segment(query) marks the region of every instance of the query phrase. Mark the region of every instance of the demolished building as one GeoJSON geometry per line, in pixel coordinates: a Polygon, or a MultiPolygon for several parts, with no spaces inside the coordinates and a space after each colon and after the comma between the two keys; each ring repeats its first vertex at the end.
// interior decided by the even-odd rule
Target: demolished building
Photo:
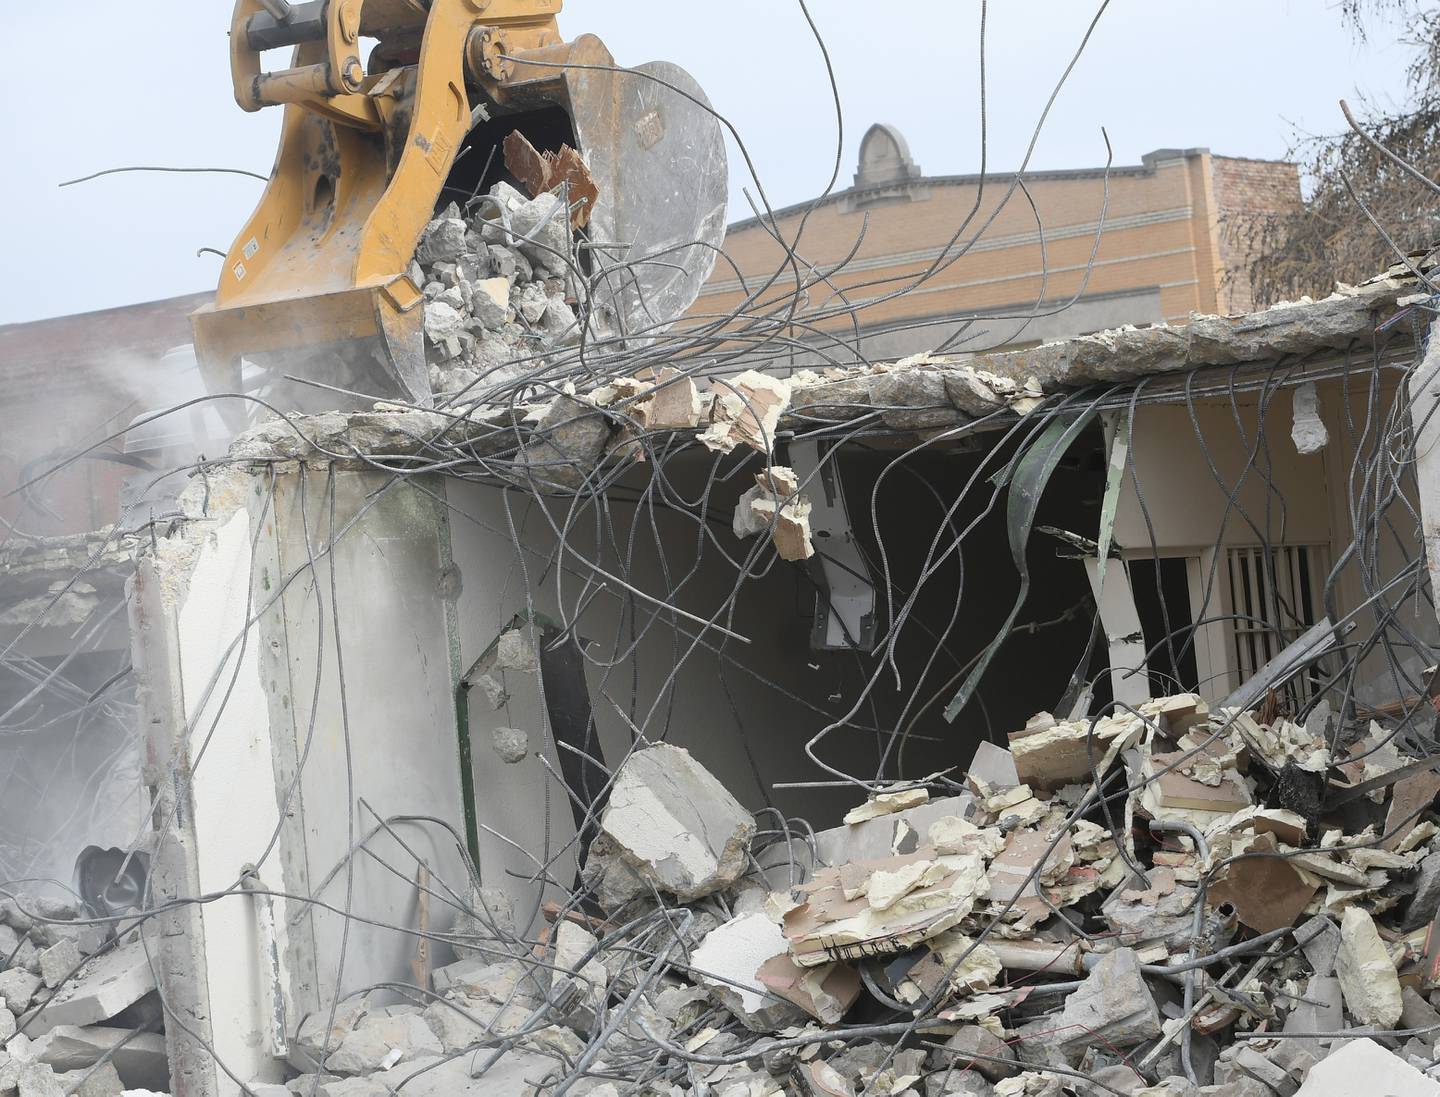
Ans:
{"type": "Polygon", "coordinates": [[[36,785],[35,812],[61,798],[68,812],[42,872],[15,859],[0,909],[0,1093],[111,1096],[141,1087],[186,1097],[389,1094],[1251,1094],[1350,1092],[1356,1077],[1402,1094],[1437,1093],[1436,354],[1427,341],[1434,257],[1421,255],[1357,288],[1244,316],[1125,328],[1009,352],[778,369],[767,341],[742,324],[621,336],[583,306],[564,251],[565,205],[506,185],[440,212],[418,254],[433,407],[352,399],[350,409],[259,415],[222,458],[196,456],[184,494],[139,525],[27,543],[3,556],[7,664],[23,711],[10,777],[36,785]],[[82,752],[94,762],[80,727],[70,738],[36,733],[106,708],[113,764],[75,773],[62,797],[27,775],[82,752]],[[73,677],[77,628],[107,655],[73,677]],[[67,686],[28,712],[36,681],[67,686]]]}
{"type": "Polygon", "coordinates": [[[262,421],[192,479],[178,519],[134,542],[129,604],[147,823],[76,897],[20,886],[0,913],[14,942],[0,988],[16,1027],[0,1076],[25,1092],[164,1084],[175,1094],[591,1093],[746,1094],[1336,1093],[1385,1072],[1395,1093],[1433,1093],[1437,838],[1430,560],[1433,368],[1424,340],[1430,297],[1408,269],[1326,299],[1175,327],[1118,330],[1022,351],[791,373],[613,354],[594,375],[528,373],[426,409],[392,405],[262,421]]]}

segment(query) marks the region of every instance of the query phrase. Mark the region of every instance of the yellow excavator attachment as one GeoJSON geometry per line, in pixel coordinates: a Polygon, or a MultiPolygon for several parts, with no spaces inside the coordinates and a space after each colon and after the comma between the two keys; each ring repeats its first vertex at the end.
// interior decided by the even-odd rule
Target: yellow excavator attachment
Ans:
{"type": "Polygon", "coordinates": [[[192,317],[197,353],[211,392],[242,392],[242,362],[262,369],[264,397],[288,409],[315,410],[351,404],[336,389],[428,405],[430,394],[423,338],[424,296],[409,274],[418,242],[438,207],[469,197],[502,176],[504,158],[493,151],[516,129],[544,151],[569,143],[583,154],[600,193],[591,217],[585,262],[624,263],[628,269],[607,305],[620,316],[664,309],[676,317],[694,300],[723,237],[725,172],[724,140],[698,86],[681,69],[661,63],[623,71],[593,35],[563,42],[556,21],[563,0],[238,0],[230,34],[236,100],[247,112],[282,105],[285,115],[277,160],[265,194],[226,257],[215,300],[192,317]],[[263,52],[293,47],[293,65],[285,71],[264,72],[263,52]],[[362,65],[362,42],[373,47],[362,65]]]}

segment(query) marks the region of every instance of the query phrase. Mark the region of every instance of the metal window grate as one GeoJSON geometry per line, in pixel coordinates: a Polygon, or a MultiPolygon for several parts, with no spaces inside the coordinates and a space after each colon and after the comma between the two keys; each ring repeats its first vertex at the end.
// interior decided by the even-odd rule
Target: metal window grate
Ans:
{"type": "MultiPolygon", "coordinates": [[[[1294,545],[1270,548],[1259,546],[1233,547],[1227,551],[1231,612],[1237,616],[1231,623],[1235,657],[1236,685],[1242,684],[1323,616],[1322,591],[1331,565],[1328,545],[1294,545]]],[[[1290,700],[1303,704],[1325,671],[1319,664],[1293,682],[1290,700]]]]}

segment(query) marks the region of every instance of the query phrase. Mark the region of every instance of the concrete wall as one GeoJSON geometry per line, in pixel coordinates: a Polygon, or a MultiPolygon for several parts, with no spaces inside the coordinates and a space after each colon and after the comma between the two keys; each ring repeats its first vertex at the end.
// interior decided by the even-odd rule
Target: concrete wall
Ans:
{"type": "MultiPolygon", "coordinates": [[[[258,936],[256,901],[235,887],[250,862],[268,890],[313,897],[315,903],[276,901],[284,1006],[292,1035],[304,1015],[339,996],[386,981],[410,982],[418,947],[418,859],[462,896],[467,874],[453,833],[464,836],[454,685],[457,675],[445,510],[425,488],[372,473],[337,472],[332,489],[324,469],[303,476],[292,466],[279,470],[272,499],[268,473],[228,469],[209,483],[207,513],[159,544],[137,579],[136,663],[145,689],[156,787],[172,805],[157,841],[158,894],[230,893],[210,903],[161,950],[165,981],[208,1037],[228,1070],[242,1081],[278,1076],[270,1038],[274,1003],[258,936]],[[393,822],[394,833],[371,834],[379,818],[422,815],[426,820],[393,822]],[[338,548],[328,554],[333,519],[338,548]]],[[[236,1080],[197,1055],[179,1031],[172,1033],[172,1057],[189,1093],[238,1093],[236,1080]]],[[[456,911],[448,895],[430,898],[431,928],[447,929],[456,911]]]]}
{"type": "MultiPolygon", "coordinates": [[[[1366,444],[1345,422],[1346,393],[1339,379],[1320,383],[1320,410],[1331,440],[1319,454],[1300,455],[1291,438],[1293,388],[1272,393],[1262,410],[1259,393],[1197,400],[1192,413],[1184,404],[1143,407],[1137,414],[1131,459],[1135,477],[1127,472],[1116,522],[1116,543],[1133,556],[1185,556],[1199,561],[1191,596],[1195,618],[1232,613],[1225,549],[1270,544],[1323,546],[1332,564],[1339,562],[1353,539],[1349,493],[1365,490],[1363,483],[1350,484],[1356,444],[1366,444]]],[[[1375,537],[1375,574],[1383,581],[1399,573],[1406,555],[1420,552],[1413,518],[1401,502],[1388,511],[1392,525],[1375,537]]],[[[1200,638],[1202,680],[1207,677],[1203,662],[1210,660],[1214,696],[1222,696],[1237,684],[1228,625],[1216,625],[1200,638]]],[[[1386,382],[1371,398],[1368,375],[1358,373],[1351,381],[1348,401],[1355,432],[1393,400],[1393,384],[1386,382]]],[[[1367,597],[1358,562],[1351,561],[1336,579],[1336,606],[1342,617],[1354,613],[1367,597]]],[[[1434,614],[1418,601],[1405,620],[1423,637],[1436,635],[1434,614]]],[[[1362,635],[1375,625],[1375,610],[1356,614],[1362,635]]],[[[1379,659],[1361,672],[1361,679],[1379,671],[1379,659]]],[[[1408,475],[1401,475],[1412,501],[1415,494],[1408,475]]]]}

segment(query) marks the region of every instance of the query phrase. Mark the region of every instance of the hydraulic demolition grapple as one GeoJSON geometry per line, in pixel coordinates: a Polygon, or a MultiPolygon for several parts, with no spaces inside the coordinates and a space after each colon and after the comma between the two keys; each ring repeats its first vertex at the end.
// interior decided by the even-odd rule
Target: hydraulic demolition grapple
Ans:
{"type": "Polygon", "coordinates": [[[508,177],[499,145],[517,129],[540,151],[580,150],[599,193],[575,252],[576,262],[621,325],[683,313],[708,275],[725,228],[726,160],[722,134],[700,88],[682,69],[664,62],[620,70],[597,37],[562,41],[556,19],[563,0],[238,0],[230,35],[236,99],[247,112],[283,105],[285,113],[278,157],[264,196],[227,255],[215,301],[194,314],[195,345],[211,392],[242,392],[242,358],[247,365],[245,386],[295,409],[345,406],[335,390],[286,380],[293,377],[379,397],[430,402],[423,338],[424,295],[409,273],[418,242],[435,211],[508,177]],[[293,47],[291,68],[264,72],[263,52],[293,47]]]}

